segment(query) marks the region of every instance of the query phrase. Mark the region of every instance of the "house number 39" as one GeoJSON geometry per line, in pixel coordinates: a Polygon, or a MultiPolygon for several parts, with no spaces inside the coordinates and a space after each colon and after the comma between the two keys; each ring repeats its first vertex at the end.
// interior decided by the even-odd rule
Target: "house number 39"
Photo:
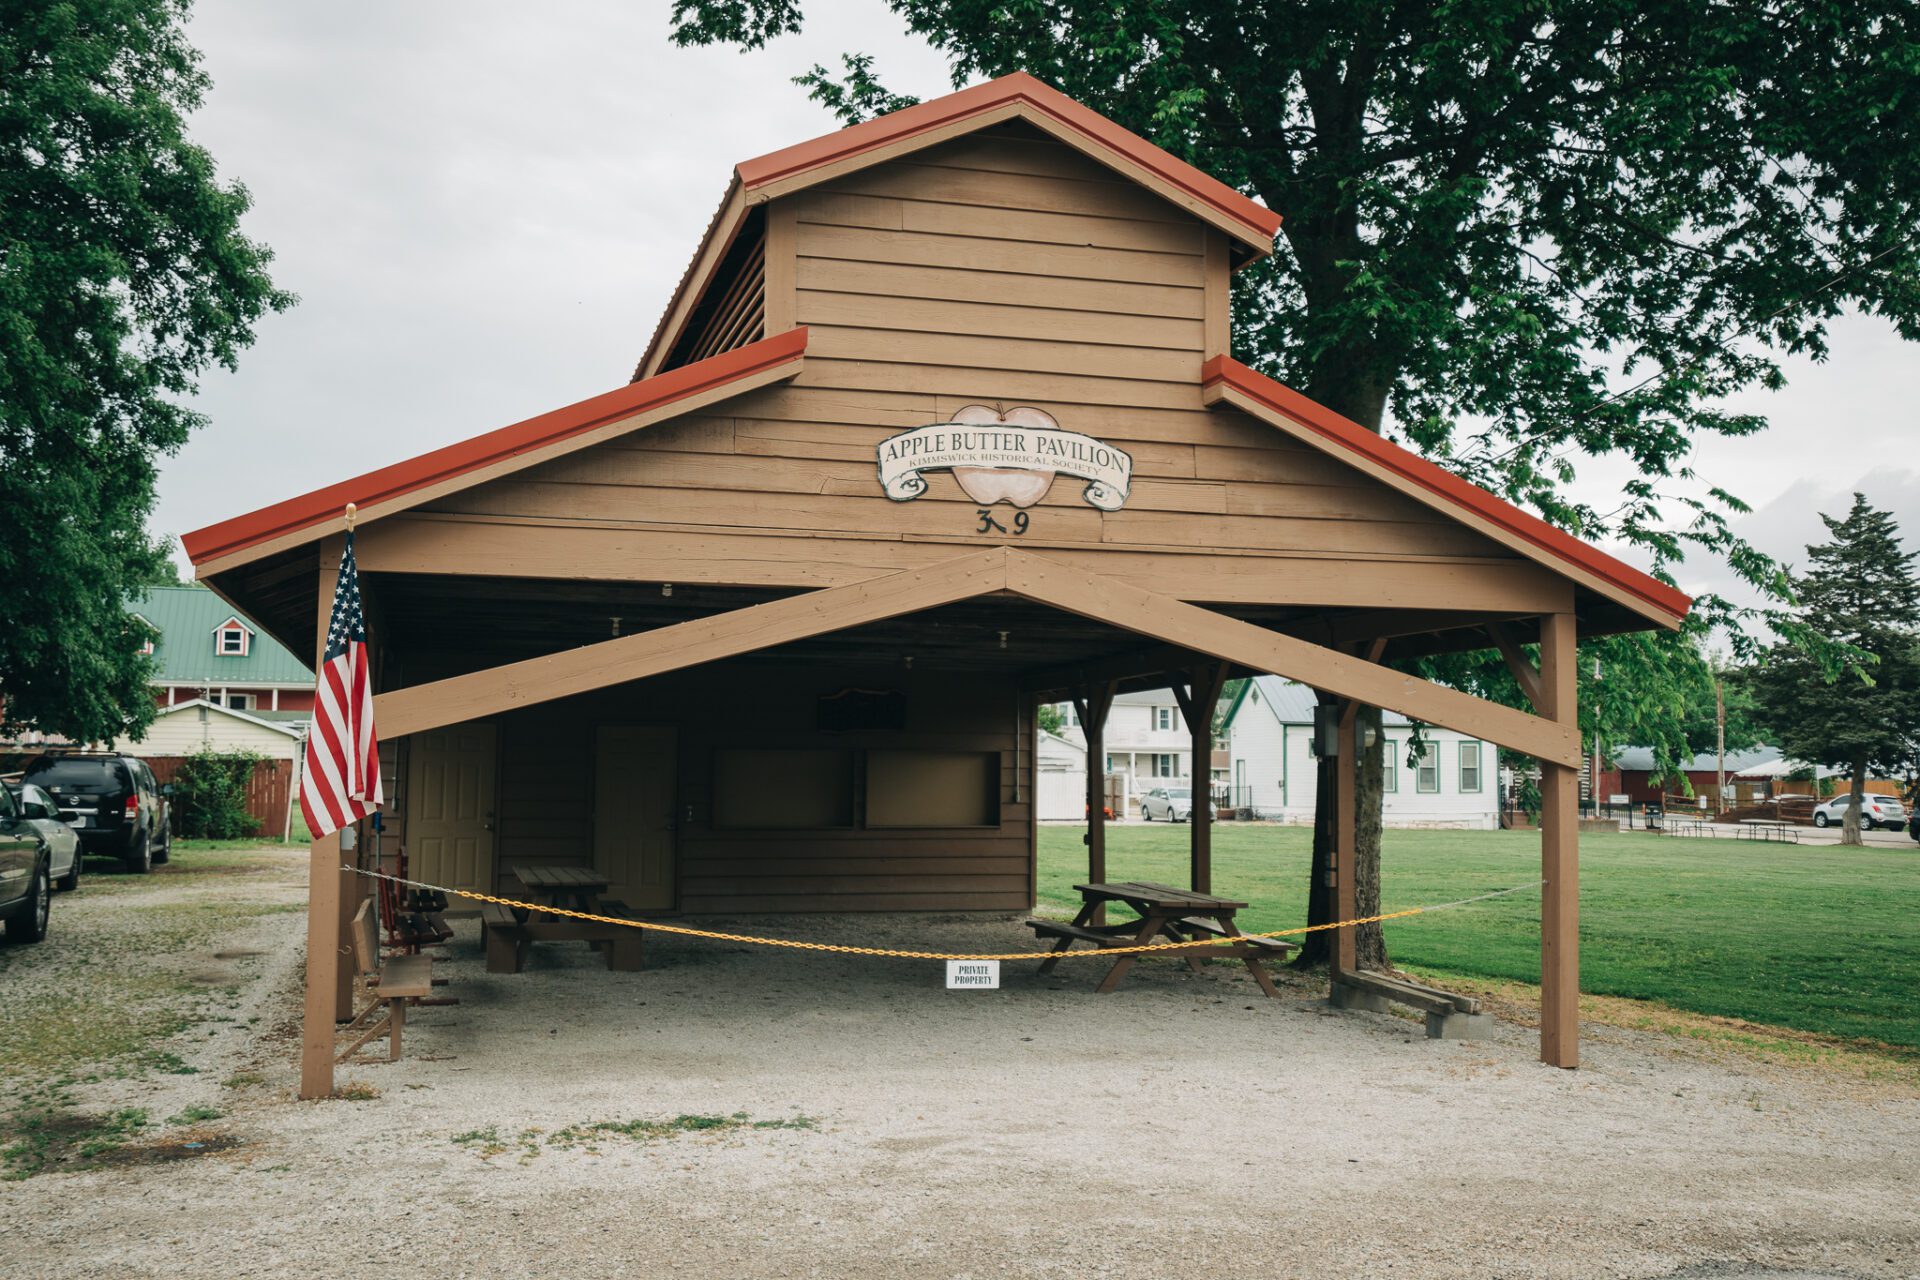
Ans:
{"type": "Polygon", "coordinates": [[[1010,532],[1016,536],[1023,535],[1030,528],[1030,518],[1027,512],[1023,510],[1014,512],[1011,522],[1011,530],[996,518],[991,507],[976,509],[980,522],[976,529],[976,533],[985,534],[996,532],[1003,534],[1010,532]]]}

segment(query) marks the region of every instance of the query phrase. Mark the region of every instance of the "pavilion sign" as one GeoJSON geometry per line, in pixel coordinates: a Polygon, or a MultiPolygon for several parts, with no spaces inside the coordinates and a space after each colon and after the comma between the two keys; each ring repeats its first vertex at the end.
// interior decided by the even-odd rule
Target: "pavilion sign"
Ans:
{"type": "Polygon", "coordinates": [[[1130,494],[1132,459],[1126,452],[1082,434],[1061,430],[1052,415],[1033,407],[1019,407],[1003,412],[986,405],[969,405],[956,412],[950,422],[930,424],[889,437],[878,444],[878,473],[884,493],[895,502],[910,501],[927,491],[926,472],[948,470],[971,499],[987,507],[1004,501],[1018,508],[1029,508],[1046,495],[1058,473],[1088,482],[1082,496],[1091,505],[1103,511],[1118,511],[1130,494]]]}

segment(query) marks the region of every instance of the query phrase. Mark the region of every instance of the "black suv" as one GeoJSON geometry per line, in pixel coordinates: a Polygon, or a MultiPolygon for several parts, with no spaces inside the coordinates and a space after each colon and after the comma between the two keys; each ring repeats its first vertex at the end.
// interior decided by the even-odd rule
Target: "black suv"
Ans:
{"type": "Polygon", "coordinates": [[[21,781],[39,786],[54,798],[60,818],[75,829],[83,853],[119,858],[127,871],[145,874],[154,864],[167,862],[171,852],[170,802],[146,764],[133,756],[107,753],[66,752],[38,757],[27,765],[21,781]]]}

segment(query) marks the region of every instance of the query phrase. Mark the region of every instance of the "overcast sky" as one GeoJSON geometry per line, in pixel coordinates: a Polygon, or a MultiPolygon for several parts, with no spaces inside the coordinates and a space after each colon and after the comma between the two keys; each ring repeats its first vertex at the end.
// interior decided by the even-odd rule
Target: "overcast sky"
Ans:
{"type": "MultiPolygon", "coordinates": [[[[255,197],[247,231],[276,251],[275,279],[302,299],[292,311],[266,320],[236,374],[210,373],[197,401],[211,423],[163,467],[155,530],[175,534],[624,384],[724,190],[733,162],[832,130],[836,124],[790,78],[849,49],[871,52],[888,87],[930,98],[950,88],[944,63],[872,0],[813,3],[808,30],[755,54],[671,47],[665,2],[533,5],[482,0],[284,5],[247,0],[199,0],[190,30],[215,85],[191,131],[255,197]]],[[[1761,549],[1792,558],[1820,532],[1815,510],[1842,510],[1857,486],[1920,534],[1920,354],[1877,320],[1853,317],[1835,326],[1828,363],[1794,362],[1786,391],[1742,397],[1735,407],[1767,413],[1774,426],[1759,440],[1704,443],[1694,466],[1757,508],[1743,525],[1761,549]]],[[[1604,508],[1623,477],[1617,463],[1582,466],[1580,489],[1604,508]]],[[[1726,587],[1726,576],[1703,564],[1682,575],[1685,588],[1726,587]]]]}

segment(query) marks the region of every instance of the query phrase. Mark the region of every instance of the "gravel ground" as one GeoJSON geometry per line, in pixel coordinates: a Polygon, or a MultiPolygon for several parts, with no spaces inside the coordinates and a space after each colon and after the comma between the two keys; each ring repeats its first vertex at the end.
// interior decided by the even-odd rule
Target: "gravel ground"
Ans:
{"type": "MultiPolygon", "coordinates": [[[[157,1146],[97,1171],[50,1173],[0,1189],[6,1277],[263,1276],[648,1278],[683,1273],[807,1277],[1161,1276],[1205,1269],[1254,1277],[1920,1276],[1920,1098],[1909,1088],[1682,1053],[1661,1036],[1592,1027],[1579,1072],[1539,1066],[1532,1030],[1510,1026],[1492,1043],[1429,1042],[1416,1022],[1328,1009],[1302,984],[1272,1002],[1231,967],[1142,963],[1117,994],[1094,997],[1095,962],[1075,961],[1045,980],[1009,965],[1000,992],[945,992],[937,966],[652,939],[645,973],[608,973],[582,944],[538,946],[528,973],[486,975],[469,922],[440,966],[461,1004],[414,1013],[404,1062],[343,1068],[367,1099],[293,1102],[299,918],[279,917],[239,1004],[275,1011],[238,1045],[210,1038],[202,1074],[119,1085],[155,1109],[212,1100],[228,1114],[197,1132],[206,1155],[157,1146]],[[746,1117],[726,1128],[629,1134],[579,1126],[683,1116],[746,1117]],[[217,1079],[239,1069],[261,1082],[222,1090],[217,1079]]],[[[1026,932],[1007,920],[842,917],[750,921],[770,933],[958,949],[1025,949],[1026,932]]]]}

